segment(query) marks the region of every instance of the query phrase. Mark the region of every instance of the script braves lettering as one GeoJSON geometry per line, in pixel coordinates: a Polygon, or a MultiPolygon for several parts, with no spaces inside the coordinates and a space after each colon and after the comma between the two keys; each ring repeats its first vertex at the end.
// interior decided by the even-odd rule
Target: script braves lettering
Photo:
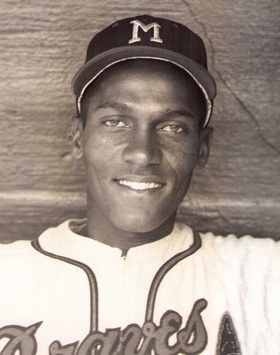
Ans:
{"type": "Polygon", "coordinates": [[[0,329],[0,340],[6,338],[10,339],[9,341],[1,352],[1,355],[12,355],[18,350],[21,355],[31,355],[36,354],[37,350],[37,343],[35,338],[35,334],[38,328],[41,326],[42,322],[37,323],[29,326],[30,327],[14,326],[7,326],[0,329]]]}
{"type": "MultiPolygon", "coordinates": [[[[135,324],[131,324],[123,330],[119,328],[106,330],[104,333],[100,332],[91,332],[79,345],[78,342],[62,346],[58,340],[54,341],[49,347],[49,355],[86,355],[92,353],[102,355],[149,355],[153,350],[155,354],[164,355],[189,354],[200,354],[205,348],[207,344],[207,333],[200,313],[207,307],[207,302],[204,298],[196,301],[187,322],[181,330],[182,318],[176,311],[168,311],[162,316],[158,326],[152,321],[146,321],[142,328],[135,324]],[[170,337],[176,334],[177,341],[171,345],[169,343],[170,337]]],[[[35,336],[37,329],[41,326],[42,322],[25,327],[15,325],[4,327],[0,330],[0,339],[7,338],[8,342],[0,355],[13,355],[17,351],[22,355],[35,355],[37,352],[37,342],[35,336]]]]}

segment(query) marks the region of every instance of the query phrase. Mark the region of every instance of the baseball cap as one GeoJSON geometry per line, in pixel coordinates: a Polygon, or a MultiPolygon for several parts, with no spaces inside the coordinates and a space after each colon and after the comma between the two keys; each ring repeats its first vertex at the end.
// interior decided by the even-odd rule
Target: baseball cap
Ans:
{"type": "Polygon", "coordinates": [[[213,107],[213,100],[216,95],[216,86],[213,78],[207,69],[207,60],[205,47],[201,38],[184,25],[162,18],[158,18],[147,15],[142,15],[136,17],[123,19],[114,23],[95,35],[90,42],[88,46],[85,64],[78,70],[73,79],[72,84],[72,90],[77,98],[77,111],[80,115],[81,107],[81,101],[86,90],[95,79],[108,68],[115,64],[119,63],[126,60],[139,59],[151,59],[163,61],[171,63],[183,69],[190,75],[200,88],[205,96],[207,107],[207,111],[204,123],[204,127],[207,125],[210,119],[213,107]]]}

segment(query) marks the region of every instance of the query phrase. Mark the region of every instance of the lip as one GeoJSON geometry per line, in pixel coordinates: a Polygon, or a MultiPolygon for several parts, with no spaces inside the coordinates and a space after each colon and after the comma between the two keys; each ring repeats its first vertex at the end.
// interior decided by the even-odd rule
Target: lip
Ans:
{"type": "Polygon", "coordinates": [[[139,178],[139,175],[136,179],[136,177],[129,177],[117,179],[113,179],[119,186],[130,189],[136,191],[150,191],[157,190],[163,187],[165,184],[157,179],[159,178],[147,177],[143,177],[139,178]]]}

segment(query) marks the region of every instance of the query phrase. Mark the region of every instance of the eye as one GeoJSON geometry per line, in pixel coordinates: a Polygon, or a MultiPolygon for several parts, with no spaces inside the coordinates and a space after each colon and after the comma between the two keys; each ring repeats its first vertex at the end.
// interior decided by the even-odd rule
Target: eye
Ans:
{"type": "Polygon", "coordinates": [[[175,133],[179,133],[184,131],[183,127],[180,126],[180,125],[172,123],[168,124],[166,124],[160,127],[159,126],[159,131],[175,133]]]}
{"type": "Polygon", "coordinates": [[[120,128],[124,127],[126,127],[124,128],[129,127],[126,123],[119,119],[109,119],[105,121],[104,120],[104,124],[107,126],[112,127],[116,127],[120,128]]]}

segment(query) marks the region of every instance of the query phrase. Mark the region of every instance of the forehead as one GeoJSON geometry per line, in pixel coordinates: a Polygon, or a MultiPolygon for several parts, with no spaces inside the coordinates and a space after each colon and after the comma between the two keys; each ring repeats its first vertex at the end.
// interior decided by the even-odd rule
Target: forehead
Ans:
{"type": "Polygon", "coordinates": [[[83,105],[87,107],[97,100],[106,100],[110,99],[120,101],[128,100],[133,101],[136,105],[138,98],[143,106],[143,98],[145,98],[145,105],[154,103],[160,105],[165,105],[168,101],[182,105],[191,106],[191,108],[199,119],[204,117],[205,101],[203,93],[190,76],[182,69],[172,64],[160,61],[152,60],[130,60],[113,66],[105,71],[92,83],[90,88],[86,91],[83,105]]]}

